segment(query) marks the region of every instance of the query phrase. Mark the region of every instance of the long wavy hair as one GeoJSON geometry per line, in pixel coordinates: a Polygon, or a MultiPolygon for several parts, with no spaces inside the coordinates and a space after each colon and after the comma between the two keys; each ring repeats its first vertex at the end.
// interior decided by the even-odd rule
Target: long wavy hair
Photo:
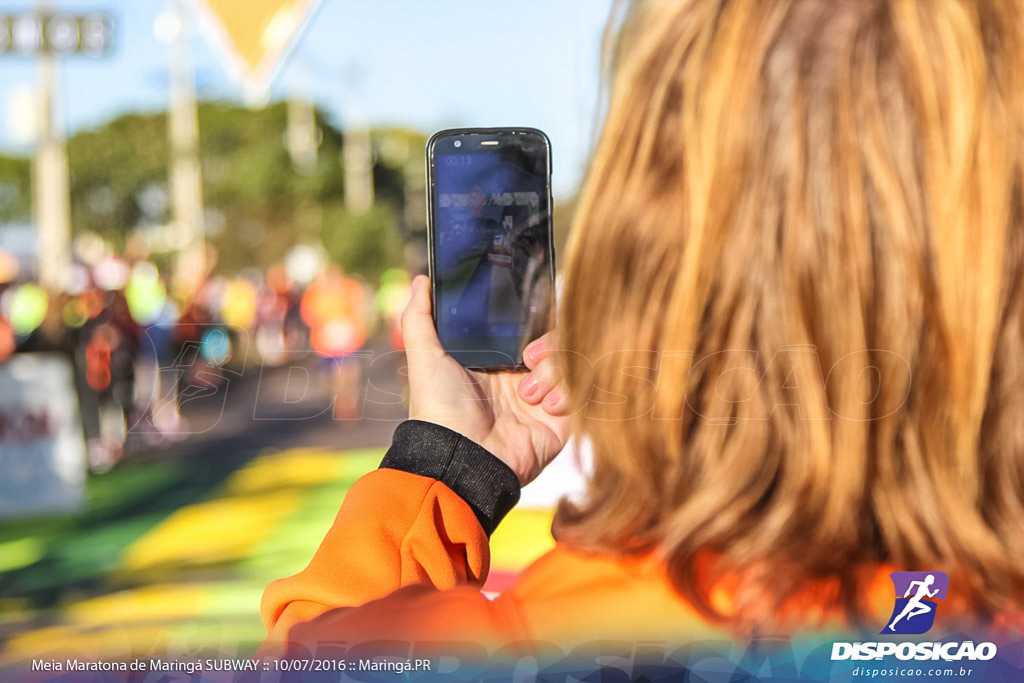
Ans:
{"type": "Polygon", "coordinates": [[[660,553],[679,592],[707,614],[739,624],[766,625],[811,581],[832,580],[831,603],[854,619],[865,613],[864,585],[872,567],[945,570],[974,613],[993,614],[1024,598],[1024,82],[1024,12],[1018,0],[646,0],[633,6],[618,36],[608,112],[575,217],[559,323],[574,429],[593,443],[594,469],[585,500],[559,508],[555,531],[578,548],[605,553],[660,553]],[[728,615],[712,607],[703,559],[739,587],[728,615]]]}

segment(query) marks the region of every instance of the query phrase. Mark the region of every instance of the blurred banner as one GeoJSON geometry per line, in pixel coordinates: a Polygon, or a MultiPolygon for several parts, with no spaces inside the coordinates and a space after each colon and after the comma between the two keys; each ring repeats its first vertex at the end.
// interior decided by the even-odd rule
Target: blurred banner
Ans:
{"type": "Polygon", "coordinates": [[[78,510],[84,502],[86,458],[83,436],[75,393],[73,369],[69,360],[56,354],[17,354],[0,365],[0,519],[78,510]]]}
{"type": "Polygon", "coordinates": [[[318,0],[190,0],[208,20],[207,25],[218,38],[221,46],[228,54],[237,76],[244,86],[247,100],[265,100],[274,73],[302,27],[312,14],[318,0]]]}

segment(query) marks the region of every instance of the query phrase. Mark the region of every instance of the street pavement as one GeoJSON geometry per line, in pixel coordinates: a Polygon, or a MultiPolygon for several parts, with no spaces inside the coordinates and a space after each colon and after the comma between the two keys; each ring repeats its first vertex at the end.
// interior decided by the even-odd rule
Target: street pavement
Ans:
{"type": "MultiPolygon", "coordinates": [[[[264,636],[258,613],[259,596],[270,581],[303,568],[333,519],[348,487],[362,474],[376,467],[398,423],[406,417],[399,355],[372,344],[363,358],[365,399],[359,420],[333,420],[331,391],[322,360],[303,354],[275,367],[209,368],[195,398],[183,401],[177,433],[159,434],[145,422],[132,426],[137,451],[106,473],[90,476],[87,508],[74,516],[11,522],[0,526],[0,681],[33,658],[119,658],[150,655],[240,657],[250,655],[264,636]]],[[[511,583],[521,568],[554,545],[549,533],[554,499],[573,482],[572,468],[555,473],[524,496],[531,504],[514,509],[492,538],[492,573],[484,590],[497,592],[511,583]]]]}

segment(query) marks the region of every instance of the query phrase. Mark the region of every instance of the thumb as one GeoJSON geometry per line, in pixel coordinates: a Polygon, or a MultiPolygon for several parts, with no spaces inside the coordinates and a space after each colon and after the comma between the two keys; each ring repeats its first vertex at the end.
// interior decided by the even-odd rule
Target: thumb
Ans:
{"type": "Polygon", "coordinates": [[[431,363],[435,361],[439,352],[444,353],[434,326],[430,293],[430,281],[428,277],[421,275],[413,279],[410,299],[401,317],[402,336],[408,360],[413,365],[431,363]]]}

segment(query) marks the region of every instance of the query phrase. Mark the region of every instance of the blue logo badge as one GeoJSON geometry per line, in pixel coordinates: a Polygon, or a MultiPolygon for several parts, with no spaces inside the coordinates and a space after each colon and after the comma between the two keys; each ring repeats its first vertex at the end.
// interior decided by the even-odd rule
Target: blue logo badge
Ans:
{"type": "Polygon", "coordinates": [[[880,634],[923,634],[932,627],[938,605],[937,600],[942,600],[946,598],[949,580],[945,573],[938,571],[921,572],[907,571],[899,571],[889,574],[894,586],[896,597],[892,615],[880,634]]]}

